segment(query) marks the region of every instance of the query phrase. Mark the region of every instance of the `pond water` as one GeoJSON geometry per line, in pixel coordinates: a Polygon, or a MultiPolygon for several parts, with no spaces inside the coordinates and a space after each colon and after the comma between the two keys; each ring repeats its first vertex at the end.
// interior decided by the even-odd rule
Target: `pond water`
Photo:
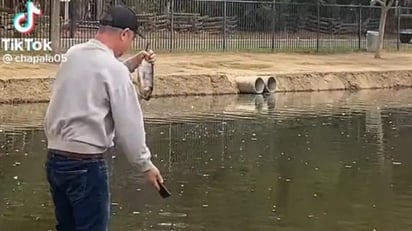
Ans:
{"type": "MultiPolygon", "coordinates": [[[[166,200],[143,184],[124,156],[119,153],[111,162],[111,171],[113,202],[111,229],[115,231],[134,230],[216,230],[220,231],[239,230],[320,231],[358,231],[364,230],[391,231],[412,230],[412,154],[411,150],[412,130],[412,90],[386,91],[376,91],[280,94],[262,97],[248,96],[195,97],[154,99],[144,105],[148,143],[154,155],[154,161],[165,175],[166,183],[173,195],[166,200]]],[[[0,105],[0,230],[8,231],[21,230],[54,230],[54,214],[43,167],[46,146],[41,124],[47,104],[30,104],[26,105],[0,105]]]]}

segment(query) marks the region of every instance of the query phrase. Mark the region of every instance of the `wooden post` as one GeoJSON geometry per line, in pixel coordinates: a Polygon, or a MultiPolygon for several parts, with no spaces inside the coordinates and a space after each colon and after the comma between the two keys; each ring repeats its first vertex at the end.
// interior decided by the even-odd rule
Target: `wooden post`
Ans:
{"type": "Polygon", "coordinates": [[[358,49],[361,50],[362,48],[362,42],[361,44],[362,36],[362,29],[363,31],[362,24],[363,22],[362,17],[363,19],[362,12],[362,5],[357,6],[359,7],[359,11],[358,18],[359,16],[358,24],[359,22],[358,29],[358,49]]]}
{"type": "Polygon", "coordinates": [[[272,5],[272,10],[271,12],[272,16],[271,29],[272,34],[271,41],[271,48],[273,53],[275,50],[275,31],[276,15],[276,0],[273,0],[272,5]]]}
{"type": "Polygon", "coordinates": [[[76,1],[78,0],[71,0],[69,4],[69,8],[70,28],[70,38],[74,38],[75,37],[76,23],[77,18],[76,5],[77,7],[76,1]]]}
{"type": "Polygon", "coordinates": [[[223,51],[227,50],[226,49],[227,35],[227,0],[224,0],[224,4],[223,21],[223,51]]]}
{"type": "Polygon", "coordinates": [[[401,24],[401,7],[399,3],[399,0],[396,0],[396,7],[395,11],[397,12],[396,17],[397,15],[397,30],[396,28],[397,37],[396,35],[397,41],[397,49],[399,52],[400,48],[400,40],[401,24]]]}
{"type": "Polygon", "coordinates": [[[51,11],[50,16],[51,14],[50,21],[50,38],[52,50],[52,54],[59,54],[60,52],[60,25],[60,1],[58,0],[50,0],[51,11]]]}
{"type": "Polygon", "coordinates": [[[317,24],[316,41],[316,49],[318,53],[320,49],[320,14],[321,16],[320,12],[321,8],[320,6],[320,2],[321,1],[317,0],[317,24]]]}

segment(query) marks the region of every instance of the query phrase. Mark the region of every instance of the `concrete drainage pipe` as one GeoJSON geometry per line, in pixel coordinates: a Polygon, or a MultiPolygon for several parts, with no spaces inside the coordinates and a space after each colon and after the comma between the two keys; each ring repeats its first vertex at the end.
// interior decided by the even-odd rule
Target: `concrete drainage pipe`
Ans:
{"type": "Polygon", "coordinates": [[[265,83],[263,79],[259,77],[256,77],[249,76],[245,77],[238,77],[235,79],[238,89],[241,94],[261,94],[264,92],[265,88],[265,83]]]}
{"type": "Polygon", "coordinates": [[[265,84],[265,92],[270,93],[275,93],[276,89],[276,79],[272,76],[262,76],[260,77],[264,80],[265,84]]]}

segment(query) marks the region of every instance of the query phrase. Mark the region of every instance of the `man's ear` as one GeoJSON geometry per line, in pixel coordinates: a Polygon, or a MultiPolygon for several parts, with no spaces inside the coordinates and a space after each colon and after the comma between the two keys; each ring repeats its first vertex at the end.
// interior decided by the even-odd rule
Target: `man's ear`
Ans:
{"type": "Polygon", "coordinates": [[[127,28],[123,30],[122,30],[120,34],[122,40],[126,39],[128,36],[130,30],[127,28]]]}

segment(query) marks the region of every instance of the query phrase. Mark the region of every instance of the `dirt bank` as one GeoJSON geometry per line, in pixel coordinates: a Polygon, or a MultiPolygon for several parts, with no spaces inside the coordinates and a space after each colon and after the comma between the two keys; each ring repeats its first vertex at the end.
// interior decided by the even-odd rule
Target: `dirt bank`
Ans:
{"type": "MultiPolygon", "coordinates": [[[[156,77],[154,96],[200,95],[223,94],[234,94],[238,92],[233,80],[237,76],[273,75],[277,78],[277,92],[292,91],[308,91],[354,89],[412,87],[412,55],[407,53],[384,53],[384,59],[373,59],[371,54],[365,53],[325,55],[293,54],[221,53],[205,53],[203,54],[159,54],[155,69],[156,77]]],[[[0,64],[0,103],[21,102],[48,102],[54,76],[58,65],[46,64],[36,65],[20,63],[0,64]]]]}
{"type": "MultiPolygon", "coordinates": [[[[180,75],[156,76],[154,97],[198,95],[211,95],[236,94],[238,91],[226,75],[217,75],[200,74],[196,75],[180,75]]],[[[0,79],[0,103],[23,103],[48,102],[52,90],[53,78],[15,78],[13,79],[0,79]]]]}
{"type": "Polygon", "coordinates": [[[348,90],[371,89],[400,88],[412,88],[412,70],[405,70],[403,71],[382,71],[360,72],[335,72],[317,73],[295,74],[283,74],[274,76],[277,82],[276,92],[316,91],[333,90],[348,90]]]}

